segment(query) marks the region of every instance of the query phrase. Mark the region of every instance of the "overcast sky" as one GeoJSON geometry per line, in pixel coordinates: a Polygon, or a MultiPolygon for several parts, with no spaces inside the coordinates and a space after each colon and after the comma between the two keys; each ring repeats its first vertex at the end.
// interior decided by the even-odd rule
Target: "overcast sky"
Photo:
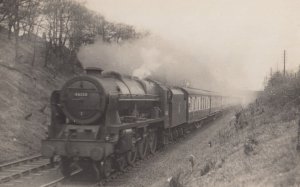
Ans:
{"type": "Polygon", "coordinates": [[[163,38],[172,44],[189,52],[200,59],[205,59],[205,63],[199,59],[199,63],[213,64],[215,68],[209,67],[214,74],[221,74],[234,84],[238,84],[240,88],[257,89],[261,89],[264,77],[269,73],[271,67],[275,72],[277,68],[282,69],[283,55],[283,50],[287,49],[287,70],[296,70],[300,63],[300,0],[205,0],[92,0],[86,0],[87,7],[100,13],[105,16],[107,20],[125,23],[133,25],[140,29],[146,29],[163,38]]]}

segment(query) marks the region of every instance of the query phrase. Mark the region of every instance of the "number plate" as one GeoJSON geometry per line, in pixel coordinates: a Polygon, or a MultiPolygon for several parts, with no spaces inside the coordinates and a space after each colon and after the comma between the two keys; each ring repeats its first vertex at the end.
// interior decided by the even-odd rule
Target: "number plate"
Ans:
{"type": "Polygon", "coordinates": [[[87,97],[88,95],[88,93],[84,92],[75,92],[74,95],[76,97],[87,97]]]}

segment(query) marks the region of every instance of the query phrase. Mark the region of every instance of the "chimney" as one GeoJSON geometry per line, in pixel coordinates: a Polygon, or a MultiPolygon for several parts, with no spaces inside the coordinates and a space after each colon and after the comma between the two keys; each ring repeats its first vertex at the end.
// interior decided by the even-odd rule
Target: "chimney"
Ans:
{"type": "Polygon", "coordinates": [[[86,67],[85,69],[85,73],[89,75],[102,75],[103,69],[95,67],[86,67]]]}

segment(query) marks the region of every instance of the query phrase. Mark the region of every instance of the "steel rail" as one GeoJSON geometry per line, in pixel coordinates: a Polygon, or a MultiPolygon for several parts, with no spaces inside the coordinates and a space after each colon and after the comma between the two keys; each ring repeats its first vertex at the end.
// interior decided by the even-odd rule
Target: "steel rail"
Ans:
{"type": "Polygon", "coordinates": [[[6,163],[0,165],[0,184],[5,183],[10,181],[30,174],[31,173],[35,173],[41,170],[48,169],[51,165],[48,158],[47,160],[40,155],[34,155],[36,156],[32,156],[14,161],[6,163]]]}

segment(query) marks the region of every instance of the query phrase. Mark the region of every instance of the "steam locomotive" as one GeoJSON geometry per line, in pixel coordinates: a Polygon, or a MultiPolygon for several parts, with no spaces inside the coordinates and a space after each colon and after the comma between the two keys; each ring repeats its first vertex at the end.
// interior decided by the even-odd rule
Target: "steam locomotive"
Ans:
{"type": "Polygon", "coordinates": [[[72,170],[73,163],[77,163],[80,167],[85,169],[92,168],[96,171],[97,177],[107,177],[113,170],[123,170],[126,165],[133,165],[136,159],[144,159],[147,154],[154,154],[158,146],[165,145],[183,135],[191,126],[200,125],[203,120],[211,116],[215,116],[227,108],[237,103],[235,98],[223,96],[213,92],[181,87],[170,87],[150,79],[143,80],[129,76],[123,75],[116,72],[104,72],[100,69],[94,68],[87,68],[85,74],[71,79],[65,83],[61,90],[54,91],[51,96],[51,123],[48,129],[48,137],[42,141],[42,155],[49,158],[52,158],[57,155],[61,158],[61,171],[63,175],[69,176],[72,170]]]}

